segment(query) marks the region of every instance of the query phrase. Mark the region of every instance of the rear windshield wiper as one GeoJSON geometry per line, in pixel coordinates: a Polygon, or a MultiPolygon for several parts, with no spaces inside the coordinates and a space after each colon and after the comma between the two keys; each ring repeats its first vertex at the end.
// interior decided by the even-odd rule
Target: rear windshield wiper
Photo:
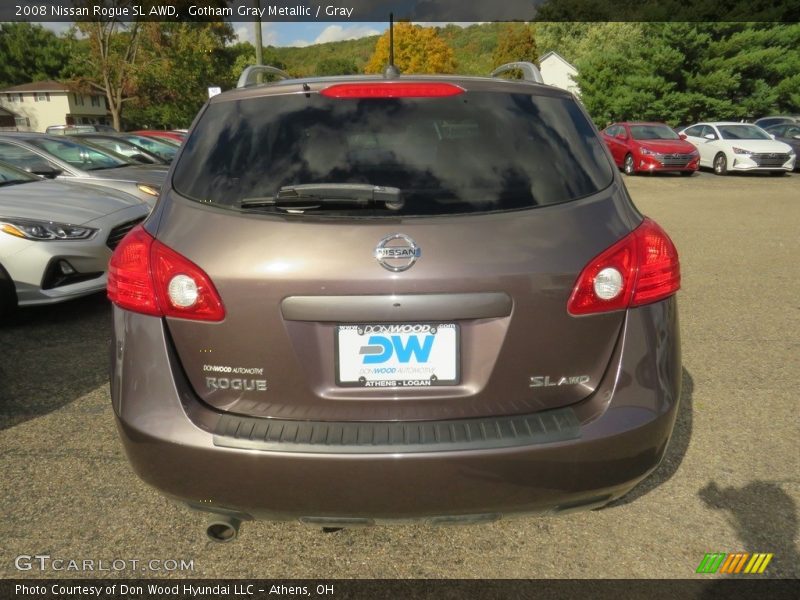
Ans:
{"type": "Polygon", "coordinates": [[[401,190],[395,187],[381,186],[369,184],[359,184],[315,183],[286,186],[281,187],[273,197],[263,197],[245,198],[240,203],[241,208],[273,207],[288,210],[309,210],[319,208],[323,205],[341,205],[363,207],[381,205],[390,210],[399,210],[404,204],[401,190]]]}

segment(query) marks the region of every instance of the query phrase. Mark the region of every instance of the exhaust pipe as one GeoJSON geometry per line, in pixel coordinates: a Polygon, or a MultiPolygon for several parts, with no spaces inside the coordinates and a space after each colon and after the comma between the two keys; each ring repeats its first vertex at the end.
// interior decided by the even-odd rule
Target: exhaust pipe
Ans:
{"type": "Polygon", "coordinates": [[[237,538],[241,520],[236,518],[225,515],[212,515],[207,522],[206,534],[209,539],[218,543],[225,543],[233,541],[237,538]]]}

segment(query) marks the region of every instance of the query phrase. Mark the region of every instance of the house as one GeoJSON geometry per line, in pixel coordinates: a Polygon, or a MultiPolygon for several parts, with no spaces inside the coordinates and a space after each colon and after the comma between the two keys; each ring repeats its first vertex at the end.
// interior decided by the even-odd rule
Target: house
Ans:
{"type": "Polygon", "coordinates": [[[578,73],[577,69],[570,63],[555,51],[550,51],[538,58],[540,72],[545,83],[571,92],[578,96],[580,95],[580,88],[574,80],[578,73]]]}
{"type": "Polygon", "coordinates": [[[16,115],[12,112],[3,108],[0,108],[0,131],[7,130],[15,130],[17,127],[16,119],[16,115]]]}
{"type": "Polygon", "coordinates": [[[44,132],[47,127],[52,125],[109,124],[110,120],[104,96],[95,93],[87,94],[74,91],[64,84],[54,81],[40,81],[16,86],[0,90],[0,108],[12,114],[15,120],[16,128],[22,131],[33,131],[44,132]]]}

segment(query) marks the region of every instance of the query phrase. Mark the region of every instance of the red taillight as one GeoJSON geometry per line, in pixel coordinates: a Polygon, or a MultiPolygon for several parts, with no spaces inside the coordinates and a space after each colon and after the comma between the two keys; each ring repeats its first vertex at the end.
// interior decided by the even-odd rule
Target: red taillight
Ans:
{"type": "Polygon", "coordinates": [[[568,312],[573,315],[581,315],[625,309],[658,301],[674,294],[680,287],[680,268],[677,250],[665,231],[648,217],[636,229],[592,260],[583,270],[577,280],[567,306],[568,312]],[[607,276],[616,272],[621,279],[607,276]],[[605,280],[611,280],[611,284],[603,286],[605,280]],[[621,286],[613,286],[621,280],[621,286]],[[609,297],[617,289],[617,295],[609,297]]]}
{"type": "Polygon", "coordinates": [[[109,299],[120,307],[136,312],[158,316],[162,316],[150,271],[150,255],[153,239],[141,226],[137,226],[126,235],[114,251],[109,264],[108,274],[107,293],[109,299]]]}
{"type": "Polygon", "coordinates": [[[221,321],[225,316],[225,311],[220,297],[208,276],[195,264],[155,239],[142,226],[137,226],[125,237],[114,251],[109,266],[107,291],[109,299],[120,307],[131,311],[158,316],[168,316],[194,320],[221,321]]]}
{"type": "Polygon", "coordinates": [[[333,98],[392,98],[415,97],[446,97],[462,94],[466,91],[458,86],[447,83],[415,83],[393,82],[377,82],[375,83],[351,84],[335,84],[320,91],[321,95],[333,98]]]}

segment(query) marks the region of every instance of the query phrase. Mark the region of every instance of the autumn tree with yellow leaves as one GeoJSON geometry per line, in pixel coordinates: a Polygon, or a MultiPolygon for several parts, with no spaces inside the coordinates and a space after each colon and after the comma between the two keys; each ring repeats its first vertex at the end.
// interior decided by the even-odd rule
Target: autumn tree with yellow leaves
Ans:
{"type": "MultiPolygon", "coordinates": [[[[401,22],[394,25],[394,63],[402,73],[430,74],[441,73],[455,73],[455,63],[453,51],[438,35],[436,28],[430,27],[424,27],[405,22],[401,22]]],[[[382,73],[389,60],[389,34],[388,30],[379,38],[374,51],[365,68],[365,73],[382,73]]]]}

